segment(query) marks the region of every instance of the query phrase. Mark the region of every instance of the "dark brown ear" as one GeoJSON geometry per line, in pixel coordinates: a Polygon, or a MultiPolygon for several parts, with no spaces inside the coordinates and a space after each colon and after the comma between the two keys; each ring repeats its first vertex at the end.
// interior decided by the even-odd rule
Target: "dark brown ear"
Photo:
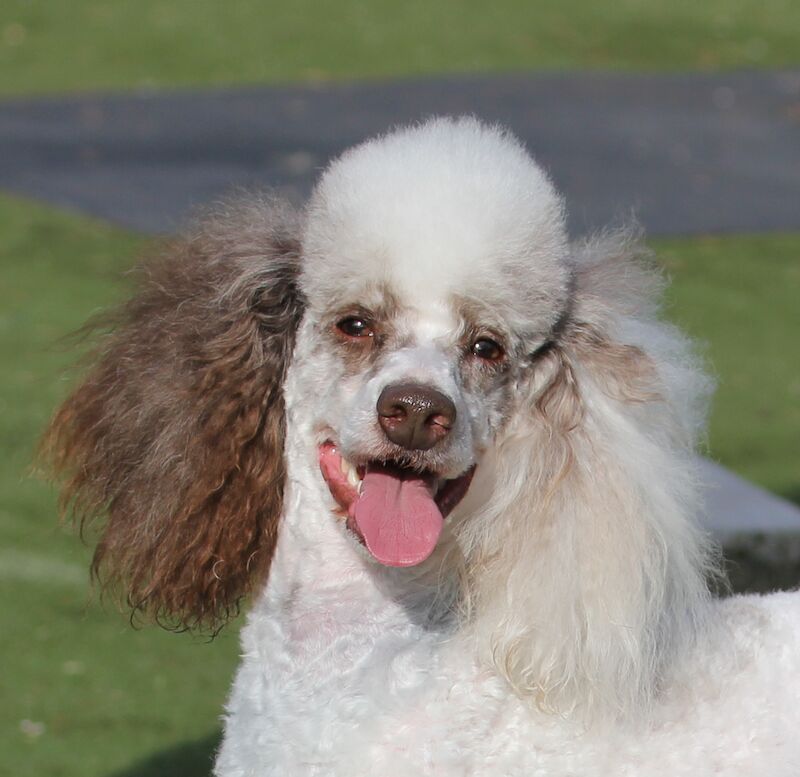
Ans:
{"type": "Polygon", "coordinates": [[[216,628],[237,606],[239,599],[267,574],[277,535],[284,480],[284,408],[282,384],[303,307],[296,284],[299,260],[294,217],[264,201],[225,209],[205,222],[191,237],[169,245],[163,253],[141,267],[136,294],[115,316],[114,325],[98,347],[96,363],[85,381],[58,410],[45,437],[44,451],[54,471],[65,479],[62,502],[83,522],[100,516],[106,518],[93,560],[93,571],[103,583],[128,592],[128,602],[136,610],[172,624],[216,628]]]}

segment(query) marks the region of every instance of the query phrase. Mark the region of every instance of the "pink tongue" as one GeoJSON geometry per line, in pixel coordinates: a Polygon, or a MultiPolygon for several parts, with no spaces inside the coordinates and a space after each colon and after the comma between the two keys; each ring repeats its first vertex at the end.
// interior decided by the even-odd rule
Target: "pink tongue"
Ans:
{"type": "Polygon", "coordinates": [[[442,529],[443,518],[430,493],[423,477],[406,473],[393,468],[369,468],[363,479],[361,494],[351,507],[350,512],[363,536],[367,548],[378,561],[389,566],[405,567],[420,563],[432,553],[442,529]]]}

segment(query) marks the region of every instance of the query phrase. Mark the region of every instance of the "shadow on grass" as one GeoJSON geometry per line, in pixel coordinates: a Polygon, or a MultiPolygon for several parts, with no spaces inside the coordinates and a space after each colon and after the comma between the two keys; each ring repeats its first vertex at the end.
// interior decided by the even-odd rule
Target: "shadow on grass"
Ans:
{"type": "Polygon", "coordinates": [[[210,777],[214,756],[221,740],[222,734],[219,730],[199,740],[182,744],[151,756],[144,760],[121,771],[114,772],[110,777],[210,777]]]}

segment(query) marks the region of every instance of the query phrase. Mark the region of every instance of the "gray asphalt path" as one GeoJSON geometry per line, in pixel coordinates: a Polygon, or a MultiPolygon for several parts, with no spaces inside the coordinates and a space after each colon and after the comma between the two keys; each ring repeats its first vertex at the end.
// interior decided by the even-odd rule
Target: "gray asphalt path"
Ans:
{"type": "Polygon", "coordinates": [[[239,186],[277,188],[295,199],[301,199],[326,161],[347,146],[396,124],[435,114],[471,113],[508,125],[524,139],[566,195],[574,234],[636,215],[651,234],[670,235],[800,229],[800,70],[789,72],[651,75],[569,74],[454,77],[365,83],[19,100],[0,102],[0,187],[94,214],[142,232],[173,232],[191,209],[239,186]]]}

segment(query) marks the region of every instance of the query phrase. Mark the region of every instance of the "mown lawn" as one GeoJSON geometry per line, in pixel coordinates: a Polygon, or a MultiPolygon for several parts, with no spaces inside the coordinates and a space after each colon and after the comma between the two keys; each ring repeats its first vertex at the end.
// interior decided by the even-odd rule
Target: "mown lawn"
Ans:
{"type": "Polygon", "coordinates": [[[522,70],[533,68],[694,69],[790,66],[797,63],[800,4],[793,0],[623,0],[613,3],[590,0],[533,1],[425,0],[295,0],[289,3],[248,0],[142,0],[127,3],[104,0],[4,0],[0,7],[0,95],[117,88],[271,82],[290,80],[416,75],[443,72],[522,70]]]}

